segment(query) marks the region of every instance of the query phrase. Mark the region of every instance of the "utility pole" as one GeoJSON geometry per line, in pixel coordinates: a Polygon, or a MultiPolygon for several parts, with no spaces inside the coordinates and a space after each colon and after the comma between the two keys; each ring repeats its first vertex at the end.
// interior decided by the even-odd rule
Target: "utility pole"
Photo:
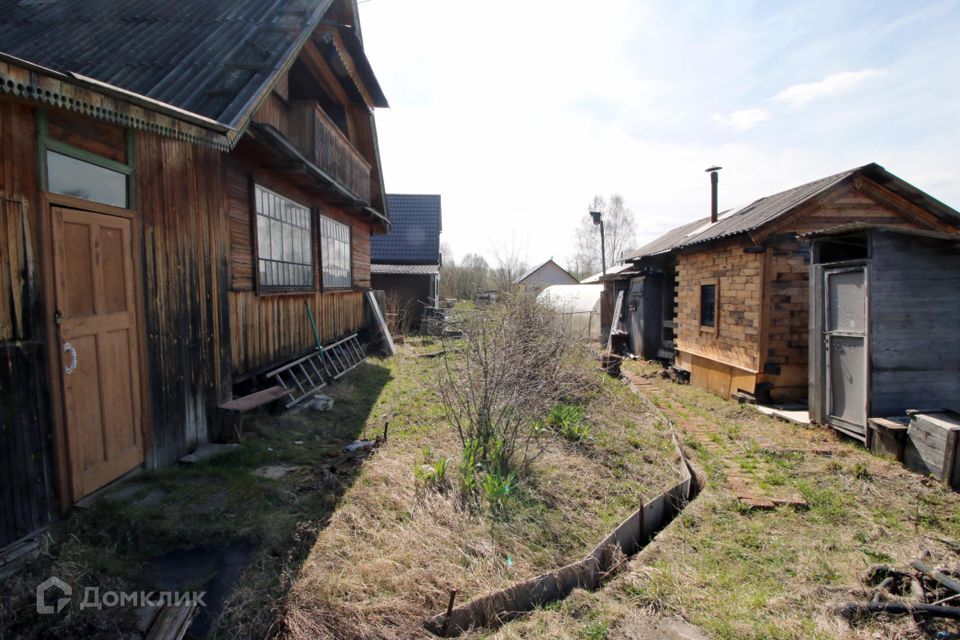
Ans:
{"type": "Polygon", "coordinates": [[[602,212],[596,211],[591,211],[590,214],[595,225],[599,225],[601,244],[601,255],[602,275],[606,274],[605,248],[604,227],[602,216],[602,212]]]}

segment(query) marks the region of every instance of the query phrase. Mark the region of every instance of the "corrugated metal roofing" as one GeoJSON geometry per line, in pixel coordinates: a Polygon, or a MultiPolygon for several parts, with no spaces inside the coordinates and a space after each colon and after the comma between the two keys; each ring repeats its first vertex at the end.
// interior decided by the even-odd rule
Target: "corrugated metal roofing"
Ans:
{"type": "Polygon", "coordinates": [[[435,195],[386,194],[387,208],[391,223],[390,234],[374,236],[371,240],[371,259],[372,263],[391,264],[440,264],[439,238],[442,227],[441,196],[435,195]]]}
{"type": "Polygon", "coordinates": [[[0,51],[61,72],[80,74],[233,126],[265,86],[315,28],[333,0],[122,0],[0,0],[0,51]]]}
{"type": "Polygon", "coordinates": [[[399,275],[434,275],[439,273],[439,265],[434,264],[430,265],[413,265],[391,264],[371,264],[371,274],[399,275]]]}
{"type": "Polygon", "coordinates": [[[862,174],[912,203],[960,227],[960,213],[892,174],[876,163],[872,163],[836,174],[757,200],[747,206],[722,212],[717,223],[711,224],[708,216],[676,228],[637,250],[626,259],[633,260],[756,230],[857,174],[862,174]]]}
{"type": "Polygon", "coordinates": [[[767,197],[761,198],[746,206],[721,213],[717,222],[711,225],[709,216],[674,229],[635,252],[630,259],[662,253],[675,249],[723,238],[754,230],[786,213],[807,200],[821,193],[856,173],[862,168],[857,168],[826,177],[767,197]]]}

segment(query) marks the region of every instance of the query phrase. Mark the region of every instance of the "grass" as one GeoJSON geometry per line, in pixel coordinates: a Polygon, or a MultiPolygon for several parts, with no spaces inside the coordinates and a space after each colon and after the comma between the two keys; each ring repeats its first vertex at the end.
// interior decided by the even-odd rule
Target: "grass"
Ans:
{"type": "MultiPolygon", "coordinates": [[[[461,589],[460,601],[581,558],[604,534],[648,497],[675,481],[670,440],[641,402],[620,383],[592,370],[596,388],[574,412],[577,424],[589,426],[589,438],[574,445],[558,437],[535,464],[533,476],[512,489],[499,509],[467,509],[457,495],[459,440],[448,423],[433,387],[443,361],[415,356],[438,348],[420,339],[410,339],[394,359],[373,359],[323,391],[334,398],[334,409],[248,417],[242,447],[223,456],[187,467],[176,466],[138,476],[130,500],[100,499],[90,510],[76,511],[57,527],[57,543],[24,571],[0,585],[0,637],[116,637],[135,625],[133,609],[79,610],[73,604],[59,616],[41,617],[34,614],[34,586],[52,574],[63,578],[80,594],[86,586],[112,590],[153,589],[146,573],[152,559],[171,550],[252,541],[257,548],[224,607],[215,638],[406,638],[423,636],[422,621],[444,608],[451,586],[461,589]],[[361,465],[331,473],[330,466],[347,442],[380,434],[389,422],[389,441],[361,465]],[[270,465],[295,468],[278,481],[256,476],[253,470],[270,465]],[[138,506],[138,500],[162,492],[162,500],[138,506]]],[[[584,638],[605,637],[605,621],[591,618],[577,624],[584,638]]],[[[187,587],[202,587],[205,575],[187,587]]]]}
{"type": "MultiPolygon", "coordinates": [[[[443,362],[427,358],[411,362],[410,351],[402,351],[389,366],[398,372],[377,403],[391,423],[391,441],[370,461],[317,541],[285,606],[284,635],[290,638],[407,638],[424,636],[422,622],[445,608],[451,587],[459,590],[458,603],[579,559],[611,529],[647,498],[676,481],[670,438],[642,404],[623,384],[593,371],[598,390],[569,415],[590,425],[591,440],[572,446],[559,436],[534,465],[534,473],[516,486],[516,492],[503,510],[465,508],[455,491],[438,492],[418,491],[412,468],[422,462],[426,445],[432,458],[459,458],[459,440],[445,419],[431,386],[443,362]]],[[[605,638],[604,621],[596,620],[581,624],[584,638],[605,638]]]]}
{"type": "Polygon", "coordinates": [[[703,492],[655,542],[630,562],[630,569],[599,592],[585,595],[585,610],[575,615],[565,608],[540,611],[489,636],[500,638],[577,638],[585,614],[607,625],[609,637],[626,638],[639,610],[649,617],[679,616],[699,626],[709,638],[748,639],[920,638],[909,619],[871,619],[853,625],[834,613],[834,604],[867,598],[862,580],[868,566],[879,562],[902,566],[928,549],[937,563],[955,565],[960,558],[943,540],[960,541],[960,497],[937,483],[908,471],[899,464],[870,455],[859,445],[842,439],[829,429],[786,424],[698,389],[659,379],[652,365],[625,363],[625,368],[648,379],[644,392],[677,424],[690,457],[705,473],[708,483],[703,492]],[[770,511],[746,509],[723,482],[731,471],[748,478],[758,487],[775,492],[798,492],[808,501],[808,509],[781,507],[770,511]],[[836,451],[832,456],[795,450],[827,447],[836,451]]]}
{"type": "Polygon", "coordinates": [[[59,616],[37,616],[33,610],[35,585],[54,574],[73,586],[75,597],[87,587],[99,587],[104,590],[148,590],[155,587],[145,574],[152,557],[177,549],[251,541],[258,547],[231,600],[226,603],[218,637],[264,637],[279,614],[278,606],[316,538],[356,476],[357,469],[331,477],[326,468],[343,445],[363,435],[369,425],[371,437],[383,424],[370,413],[376,400],[393,375],[389,368],[372,359],[326,391],[336,399],[331,412],[305,412],[248,419],[243,445],[233,452],[187,467],[178,466],[142,473],[129,483],[134,488],[130,501],[100,499],[88,510],[76,510],[54,529],[58,542],[23,571],[0,585],[0,635],[70,638],[90,637],[99,629],[129,630],[134,624],[132,608],[116,609],[105,614],[92,609],[78,610],[79,597],[59,616]],[[253,475],[252,470],[269,465],[296,467],[287,476],[275,481],[253,475]],[[161,494],[162,499],[139,503],[140,498],[161,494]]]}

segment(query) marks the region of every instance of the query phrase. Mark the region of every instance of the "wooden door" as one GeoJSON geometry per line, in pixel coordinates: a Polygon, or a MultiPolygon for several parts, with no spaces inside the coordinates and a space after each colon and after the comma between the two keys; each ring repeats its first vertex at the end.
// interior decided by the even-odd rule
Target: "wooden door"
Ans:
{"type": "Polygon", "coordinates": [[[826,372],[826,406],[829,424],[863,441],[866,437],[867,407],[867,344],[866,267],[853,267],[824,270],[824,341],[826,372]]]}
{"type": "Polygon", "coordinates": [[[131,220],[122,217],[53,206],[52,211],[55,289],[64,420],[73,499],[79,499],[143,463],[142,410],[134,278],[134,249],[131,220]]]}

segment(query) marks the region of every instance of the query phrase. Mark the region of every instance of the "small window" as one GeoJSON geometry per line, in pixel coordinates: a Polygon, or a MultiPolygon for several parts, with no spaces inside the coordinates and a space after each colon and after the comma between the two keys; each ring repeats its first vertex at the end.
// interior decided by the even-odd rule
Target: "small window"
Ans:
{"type": "Polygon", "coordinates": [[[325,216],[320,216],[321,257],[324,288],[350,288],[352,284],[351,261],[350,227],[325,216]]]}
{"type": "Polygon", "coordinates": [[[701,327],[716,329],[717,317],[717,284],[702,284],[700,290],[700,323],[701,327]]]}
{"type": "Polygon", "coordinates": [[[255,190],[258,262],[258,284],[261,289],[313,289],[312,229],[310,209],[258,185],[255,190]]]}
{"type": "Polygon", "coordinates": [[[46,155],[48,190],[54,193],[72,196],[123,208],[128,207],[127,178],[125,174],[76,158],[53,151],[47,150],[46,155]]]}

